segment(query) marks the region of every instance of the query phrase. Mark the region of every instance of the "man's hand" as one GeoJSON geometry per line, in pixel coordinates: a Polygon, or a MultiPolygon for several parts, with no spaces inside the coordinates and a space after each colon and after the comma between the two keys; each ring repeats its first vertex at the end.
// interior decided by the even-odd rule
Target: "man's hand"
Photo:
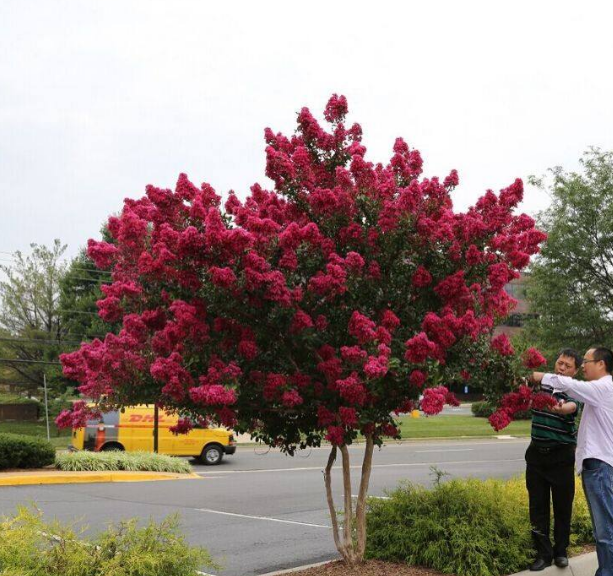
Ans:
{"type": "Polygon", "coordinates": [[[553,413],[561,414],[565,404],[563,400],[561,400],[554,406],[550,407],[549,411],[553,413]]]}
{"type": "Polygon", "coordinates": [[[535,383],[541,383],[542,380],[545,374],[546,373],[540,372],[533,372],[531,376],[531,380],[535,383]]]}
{"type": "Polygon", "coordinates": [[[577,406],[575,402],[565,402],[561,399],[556,406],[550,408],[550,412],[563,415],[566,415],[575,413],[577,409],[577,406]]]}

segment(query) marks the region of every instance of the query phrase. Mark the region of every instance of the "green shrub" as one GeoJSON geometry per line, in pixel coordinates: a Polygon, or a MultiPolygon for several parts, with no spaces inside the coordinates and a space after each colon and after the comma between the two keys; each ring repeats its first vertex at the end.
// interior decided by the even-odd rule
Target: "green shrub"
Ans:
{"type": "MultiPolygon", "coordinates": [[[[473,415],[477,417],[483,417],[488,418],[495,410],[495,406],[487,401],[478,401],[472,403],[471,408],[473,415]]],[[[531,411],[521,411],[514,414],[514,420],[531,420],[531,411]]]]}
{"type": "Polygon", "coordinates": [[[24,397],[17,394],[0,393],[0,404],[39,404],[38,401],[31,398],[24,397]]]}
{"type": "Polygon", "coordinates": [[[55,459],[55,449],[48,441],[34,437],[8,433],[0,433],[0,470],[14,468],[39,468],[53,464],[55,459]]]}
{"type": "Polygon", "coordinates": [[[492,414],[494,410],[494,406],[486,401],[477,401],[472,403],[471,408],[473,415],[477,417],[483,417],[488,418],[492,414]]]}
{"type": "MultiPolygon", "coordinates": [[[[496,480],[458,479],[438,484],[431,490],[405,483],[389,494],[390,500],[374,499],[369,500],[367,557],[429,567],[445,573],[461,576],[498,576],[523,570],[534,557],[531,541],[527,494],[523,477],[508,481],[496,480]]],[[[571,545],[576,546],[591,542],[591,523],[584,496],[578,482],[573,515],[571,545]]]]}
{"type": "Polygon", "coordinates": [[[172,516],[157,524],[151,520],[146,526],[138,528],[136,518],[112,526],[91,540],[81,539],[74,529],[56,522],[44,523],[41,513],[21,507],[15,516],[0,518],[0,575],[5,576],[37,576],[42,574],[50,576],[194,576],[197,570],[207,567],[217,568],[205,548],[189,546],[179,532],[177,516],[172,516]]]}
{"type": "Polygon", "coordinates": [[[149,471],[179,473],[190,473],[192,469],[190,464],[184,459],[148,452],[123,452],[119,451],[95,452],[80,451],[58,454],[56,458],[56,467],[61,470],[68,471],[149,471]]]}

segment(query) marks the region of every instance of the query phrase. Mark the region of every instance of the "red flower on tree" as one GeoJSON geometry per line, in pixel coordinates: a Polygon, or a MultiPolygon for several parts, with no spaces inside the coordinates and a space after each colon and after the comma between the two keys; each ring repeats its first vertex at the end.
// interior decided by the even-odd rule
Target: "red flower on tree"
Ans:
{"type": "Polygon", "coordinates": [[[531,369],[535,369],[546,364],[547,362],[544,356],[537,349],[533,348],[528,348],[522,356],[523,363],[527,368],[531,369]]]}
{"type": "Polygon", "coordinates": [[[502,355],[505,356],[512,356],[515,352],[513,347],[505,334],[501,334],[492,339],[491,347],[502,355]]]}

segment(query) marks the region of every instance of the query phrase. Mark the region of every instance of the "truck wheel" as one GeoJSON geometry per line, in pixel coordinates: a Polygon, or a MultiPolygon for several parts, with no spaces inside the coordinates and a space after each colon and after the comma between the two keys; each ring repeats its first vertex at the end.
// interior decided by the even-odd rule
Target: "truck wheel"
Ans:
{"type": "Polygon", "coordinates": [[[206,465],[218,465],[221,463],[224,454],[221,446],[214,444],[210,445],[207,445],[203,450],[200,457],[200,462],[206,465]]]}
{"type": "Polygon", "coordinates": [[[101,452],[104,451],[125,451],[124,447],[119,443],[112,442],[104,445],[100,450],[101,452]]]}

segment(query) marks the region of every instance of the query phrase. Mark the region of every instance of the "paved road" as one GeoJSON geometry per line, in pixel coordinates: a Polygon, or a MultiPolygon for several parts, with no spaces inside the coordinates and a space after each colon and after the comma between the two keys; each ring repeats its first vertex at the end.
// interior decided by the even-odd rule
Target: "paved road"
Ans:
{"type": "Polygon", "coordinates": [[[443,415],[454,415],[471,416],[472,414],[471,403],[464,403],[457,407],[451,406],[446,405],[443,409],[441,413],[443,415]]]}
{"type": "MultiPolygon", "coordinates": [[[[218,467],[195,466],[202,479],[143,483],[7,487],[0,488],[0,513],[11,513],[17,505],[33,502],[48,516],[89,526],[91,530],[99,530],[109,522],[134,516],[159,519],[177,511],[181,514],[182,527],[191,543],[204,545],[225,568],[217,573],[224,576],[252,576],[279,569],[326,560],[336,556],[331,535],[321,473],[328,455],[328,449],[316,449],[291,458],[274,451],[266,452],[258,448],[240,447],[236,455],[228,458],[218,467]]],[[[525,439],[495,440],[481,439],[461,441],[428,441],[389,445],[375,452],[370,495],[381,495],[402,480],[431,485],[432,479],[430,467],[434,465],[454,476],[495,477],[512,477],[523,470],[523,456],[527,443],[525,439]]],[[[355,475],[353,481],[357,487],[360,447],[351,448],[355,475]]],[[[336,473],[336,487],[341,486],[336,473]]]]}

